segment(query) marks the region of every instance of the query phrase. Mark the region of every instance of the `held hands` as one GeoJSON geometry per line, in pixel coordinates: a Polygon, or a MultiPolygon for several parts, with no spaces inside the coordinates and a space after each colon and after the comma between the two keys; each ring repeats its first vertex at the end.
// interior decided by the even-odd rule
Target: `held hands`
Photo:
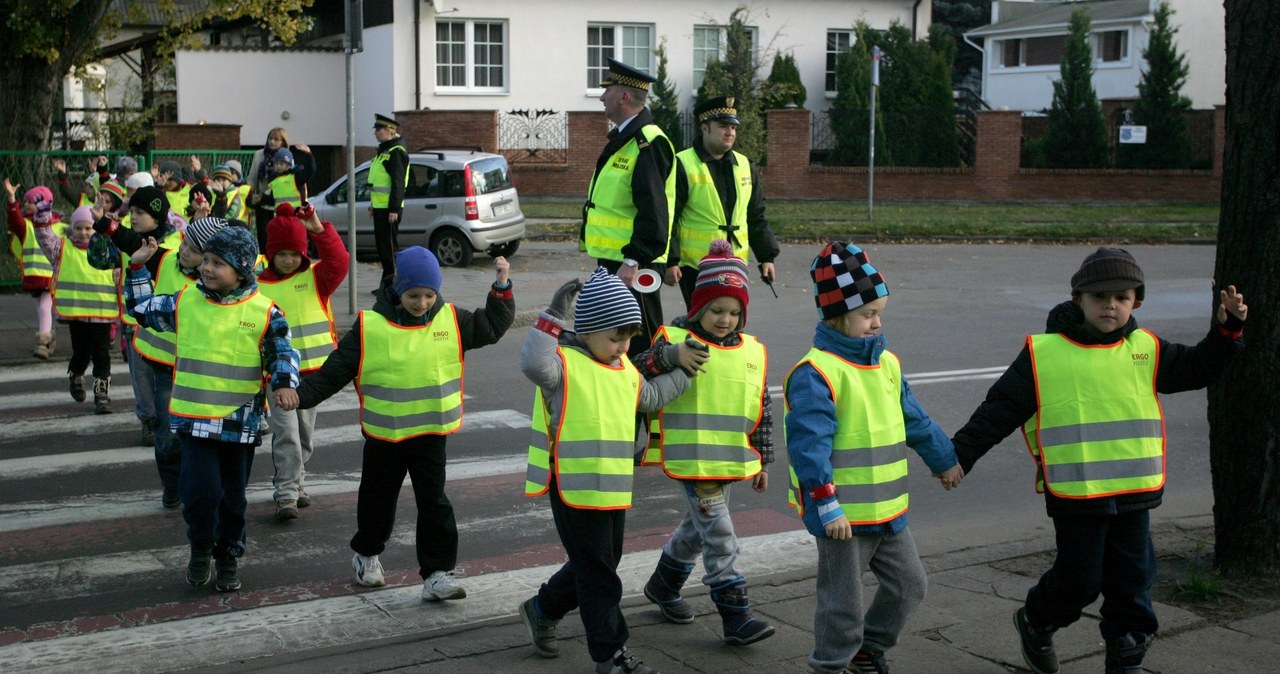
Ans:
{"type": "Polygon", "coordinates": [[[691,377],[706,370],[702,365],[709,360],[709,352],[696,340],[689,338],[678,345],[678,359],[680,367],[691,377]]]}
{"type": "Polygon", "coordinates": [[[946,491],[959,486],[964,476],[964,471],[958,463],[944,472],[933,475],[939,479],[941,484],[946,491]]]}
{"type": "Polygon", "coordinates": [[[158,249],[158,243],[154,237],[145,237],[141,245],[130,257],[130,263],[133,265],[143,265],[153,256],[158,249]]]}
{"type": "Polygon", "coordinates": [[[275,398],[276,406],[283,411],[292,411],[298,408],[299,398],[297,393],[294,389],[288,388],[275,389],[275,398]]]}
{"type": "Polygon", "coordinates": [[[852,539],[852,529],[849,521],[845,515],[841,515],[838,519],[824,525],[824,530],[828,537],[834,540],[847,541],[852,539]]]}
{"type": "Polygon", "coordinates": [[[494,257],[494,264],[496,272],[495,284],[499,286],[505,286],[508,281],[510,273],[510,263],[505,257],[501,256],[494,257]]]}
{"type": "Polygon", "coordinates": [[[1246,319],[1248,308],[1246,304],[1242,293],[1238,293],[1234,285],[1230,285],[1224,290],[1220,290],[1220,303],[1217,309],[1217,320],[1219,324],[1226,324],[1229,312],[1242,322],[1246,319]]]}
{"type": "Polygon", "coordinates": [[[577,296],[582,289],[583,283],[580,279],[576,278],[560,286],[555,292],[548,308],[548,313],[558,318],[565,319],[569,318],[569,312],[577,296]]]}

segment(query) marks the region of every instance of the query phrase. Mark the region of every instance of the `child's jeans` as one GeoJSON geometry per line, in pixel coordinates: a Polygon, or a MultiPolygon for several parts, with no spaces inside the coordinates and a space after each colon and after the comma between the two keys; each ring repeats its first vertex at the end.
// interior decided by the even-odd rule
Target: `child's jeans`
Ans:
{"type": "Polygon", "coordinates": [[[884,652],[895,646],[908,618],[914,613],[925,596],[927,582],[925,570],[908,527],[893,535],[855,535],[850,542],[817,537],[818,567],[814,631],[815,647],[808,664],[817,672],[843,672],[860,648],[884,652]],[[863,590],[861,576],[869,568],[880,583],[869,609],[863,611],[863,590]]]}
{"type": "Polygon", "coordinates": [[[245,517],[247,501],[245,492],[256,447],[252,444],[230,443],[204,438],[197,438],[185,433],[179,435],[182,453],[180,495],[183,505],[183,516],[188,526],[187,536],[193,549],[211,550],[217,558],[241,557],[245,551],[246,532],[245,517]]]}
{"type": "Polygon", "coordinates": [[[717,587],[730,582],[741,581],[743,577],[736,569],[736,563],[739,557],[739,548],[728,506],[730,482],[718,482],[716,486],[723,496],[723,501],[703,509],[695,492],[696,480],[680,480],[680,484],[686,499],[686,511],[680,523],[662,550],[672,558],[682,563],[693,564],[701,554],[705,573],[701,582],[710,587],[717,587]]]}
{"type": "Polygon", "coordinates": [[[270,418],[270,424],[272,436],[271,453],[274,469],[273,483],[275,488],[274,497],[275,501],[297,500],[305,478],[305,465],[313,453],[313,431],[317,412],[316,408],[288,411],[272,408],[270,418]]]}

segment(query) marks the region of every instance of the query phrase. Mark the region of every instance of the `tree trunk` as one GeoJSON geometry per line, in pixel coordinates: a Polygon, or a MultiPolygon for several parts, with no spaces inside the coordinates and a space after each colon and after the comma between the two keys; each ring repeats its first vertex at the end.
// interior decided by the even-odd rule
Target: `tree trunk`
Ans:
{"type": "Polygon", "coordinates": [[[1280,568],[1280,411],[1280,154],[1280,51],[1275,48],[1275,26],[1280,25],[1280,4],[1270,0],[1226,0],[1226,136],[1215,281],[1220,288],[1233,284],[1244,294],[1250,310],[1245,331],[1246,349],[1209,390],[1210,451],[1215,504],[1215,566],[1223,573],[1235,575],[1272,573],[1280,568]]]}

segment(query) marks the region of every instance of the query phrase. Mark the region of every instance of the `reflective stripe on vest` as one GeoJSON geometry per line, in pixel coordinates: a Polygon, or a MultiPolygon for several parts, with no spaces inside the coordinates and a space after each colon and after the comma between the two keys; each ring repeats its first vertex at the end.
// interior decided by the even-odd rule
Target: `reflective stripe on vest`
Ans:
{"type": "Polygon", "coordinates": [[[250,197],[252,190],[252,186],[248,184],[241,184],[236,186],[239,200],[239,211],[231,217],[247,222],[250,209],[250,197]]]}
{"type": "MultiPolygon", "coordinates": [[[[53,267],[36,240],[34,224],[30,219],[25,219],[26,232],[21,241],[10,233],[10,242],[9,249],[14,258],[19,261],[22,276],[45,278],[53,278],[53,267]]],[[[53,224],[55,234],[62,235],[65,231],[65,226],[61,223],[53,224]]]]}
{"type": "Polygon", "coordinates": [[[293,173],[289,173],[278,177],[270,181],[269,188],[274,199],[275,207],[288,202],[296,209],[302,204],[303,197],[299,190],[295,179],[293,173]]]}
{"type": "Polygon", "coordinates": [[[100,270],[89,266],[87,250],[76,247],[64,233],[60,236],[62,243],[56,273],[51,286],[54,310],[58,317],[64,319],[114,319],[120,315],[119,287],[115,270],[100,270]]]}
{"type": "Polygon", "coordinates": [[[1165,476],[1165,436],[1162,409],[1155,390],[1155,379],[1159,358],[1159,344],[1154,334],[1138,329],[1113,346],[1080,345],[1059,334],[1032,335],[1026,339],[1033,363],[1039,410],[1023,427],[1024,437],[1039,467],[1037,489],[1046,489],[1062,498],[1095,498],[1119,494],[1154,491],[1163,487],[1165,476]]]}
{"type": "MultiPolygon", "coordinates": [[[[367,181],[370,191],[370,204],[372,208],[385,209],[389,207],[389,202],[392,185],[392,178],[384,165],[391,153],[398,149],[407,152],[403,145],[398,144],[389,148],[384,152],[375,155],[370,164],[367,181]]],[[[408,166],[406,168],[404,178],[404,187],[408,187],[409,173],[408,166]]],[[[403,206],[403,201],[393,207],[397,209],[403,206]]]]}
{"type": "Polygon", "coordinates": [[[553,433],[547,430],[548,413],[540,388],[536,394],[532,415],[533,424],[526,476],[526,495],[535,496],[546,492],[549,487],[549,471],[555,469],[558,493],[565,504],[578,509],[624,509],[631,508],[635,441],[635,410],[638,404],[641,379],[639,372],[625,357],[617,367],[603,364],[572,348],[557,348],[557,354],[562,361],[564,392],[558,426],[553,433]],[[554,450],[554,468],[551,459],[548,445],[554,450]]]}
{"type": "Polygon", "coordinates": [[[190,202],[191,197],[190,192],[192,184],[185,184],[176,191],[165,191],[165,195],[168,201],[170,211],[186,218],[186,209],[190,202]]]}
{"type": "Polygon", "coordinates": [[[400,326],[373,311],[367,310],[360,312],[361,356],[356,384],[361,403],[360,419],[363,431],[371,437],[393,442],[428,434],[445,435],[457,431],[461,425],[463,409],[463,364],[461,338],[453,305],[446,302],[428,324],[421,326],[400,326]]]}
{"type": "MultiPolygon", "coordinates": [[[[153,362],[171,367],[176,363],[177,343],[176,333],[159,331],[149,327],[143,327],[134,331],[133,346],[138,353],[153,362]]],[[[180,254],[176,246],[164,252],[158,267],[153,291],[155,295],[175,294],[189,285],[194,285],[195,281],[183,273],[180,268],[180,254]]],[[[181,240],[181,236],[166,237],[166,242],[175,239],[181,240]]]]}
{"type": "Polygon", "coordinates": [[[269,327],[272,301],[256,292],[234,304],[224,304],[208,299],[192,284],[178,292],[175,304],[175,325],[177,329],[177,355],[169,414],[188,418],[211,419],[225,418],[252,401],[263,388],[264,378],[260,344],[269,327]]]}
{"type": "Polygon", "coordinates": [[[310,267],[286,279],[272,282],[258,278],[259,291],[272,300],[281,308],[290,327],[292,345],[299,354],[299,371],[305,373],[317,370],[336,347],[336,330],[331,313],[331,308],[319,295],[314,267],[310,267]]]}
{"type": "MultiPolygon", "coordinates": [[[[732,348],[707,343],[712,356],[704,366],[706,370],[691,381],[688,390],[661,410],[657,423],[660,449],[657,457],[646,456],[646,462],[656,458],[670,477],[681,479],[716,479],[737,480],[753,476],[761,470],[761,455],[751,446],[749,436],[759,423],[763,413],[762,398],[767,368],[767,354],[764,346],[752,335],[742,334],[742,342],[732,348]]],[[[673,344],[681,344],[690,333],[687,329],[665,326],[657,334],[673,344]]]]}
{"type": "MultiPolygon", "coordinates": [[[[622,248],[630,243],[636,214],[632,191],[632,178],[640,150],[638,141],[633,138],[615,152],[593,177],[589,186],[584,239],[579,247],[592,257],[619,261],[623,260],[622,248]]],[[[673,169],[666,177],[664,189],[667,206],[667,233],[668,241],[674,211],[675,193],[675,173],[673,169]]],[[[650,124],[641,128],[641,134],[649,144],[661,142],[671,146],[670,141],[658,126],[650,124]]],[[[663,254],[653,262],[664,262],[667,257],[667,246],[663,245],[663,254]]]]}
{"type": "Polygon", "coordinates": [[[733,246],[735,255],[744,261],[748,260],[747,208],[753,189],[750,166],[745,156],[736,152],[732,153],[737,162],[733,167],[733,178],[736,195],[731,219],[727,219],[723,209],[723,203],[707,166],[698,156],[695,149],[689,148],[677,154],[675,158],[683,164],[688,181],[688,196],[680,215],[680,257],[685,266],[696,267],[698,260],[707,255],[711,242],[716,239],[730,239],[723,228],[727,223],[734,232],[738,245],[733,246]]]}
{"type": "MultiPolygon", "coordinates": [[[[908,510],[906,438],[901,402],[902,384],[900,361],[889,351],[882,352],[879,365],[865,366],[852,363],[828,352],[813,348],[795,367],[809,362],[830,386],[836,410],[837,426],[832,442],[831,464],[839,501],[850,523],[856,525],[873,525],[894,519],[908,510]]],[[[804,503],[798,478],[793,464],[790,468],[789,502],[802,516],[804,503]]]]}

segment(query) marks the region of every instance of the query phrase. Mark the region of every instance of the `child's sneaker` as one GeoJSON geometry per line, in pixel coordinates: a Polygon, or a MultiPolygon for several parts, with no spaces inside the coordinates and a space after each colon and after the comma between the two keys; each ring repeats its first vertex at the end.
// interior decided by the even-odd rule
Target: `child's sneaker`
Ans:
{"type": "Polygon", "coordinates": [[[659,674],[657,670],[644,664],[624,646],[615,653],[611,660],[603,662],[596,663],[596,674],[659,674]]]}
{"type": "Polygon", "coordinates": [[[1025,607],[1021,607],[1015,612],[1013,620],[1020,637],[1022,654],[1025,662],[1031,670],[1037,674],[1054,674],[1059,671],[1059,663],[1052,640],[1054,629],[1043,631],[1034,628],[1027,620],[1025,607]]]}
{"type": "Polygon", "coordinates": [[[888,674],[890,670],[886,660],[882,652],[860,649],[851,661],[849,665],[849,671],[859,674],[888,674]]]}
{"type": "Polygon", "coordinates": [[[227,557],[215,560],[216,575],[215,588],[218,592],[231,592],[241,589],[241,582],[238,575],[238,565],[236,557],[227,557]]]}
{"type": "Polygon", "coordinates": [[[309,507],[312,503],[312,499],[306,492],[304,488],[300,487],[297,502],[297,508],[304,508],[309,507]]]}
{"type": "Polygon", "coordinates": [[[351,560],[357,582],[361,585],[369,587],[377,587],[385,585],[383,568],[377,555],[364,556],[356,552],[351,560]]]}
{"type": "Polygon", "coordinates": [[[277,510],[275,516],[277,522],[284,522],[298,518],[298,505],[297,501],[290,499],[282,500],[277,503],[277,510]]]}
{"type": "Polygon", "coordinates": [[[544,658],[555,658],[560,654],[556,640],[556,627],[560,621],[542,617],[537,608],[535,595],[521,604],[519,612],[525,625],[529,632],[531,642],[536,652],[544,658]]]}
{"type": "Polygon", "coordinates": [[[451,572],[434,571],[424,581],[422,593],[422,599],[429,601],[450,600],[466,598],[467,594],[465,587],[458,583],[451,572]]]}
{"type": "Polygon", "coordinates": [[[189,584],[196,587],[201,587],[207,584],[211,577],[211,572],[212,554],[211,550],[200,550],[192,549],[186,573],[186,579],[189,584]]]}

